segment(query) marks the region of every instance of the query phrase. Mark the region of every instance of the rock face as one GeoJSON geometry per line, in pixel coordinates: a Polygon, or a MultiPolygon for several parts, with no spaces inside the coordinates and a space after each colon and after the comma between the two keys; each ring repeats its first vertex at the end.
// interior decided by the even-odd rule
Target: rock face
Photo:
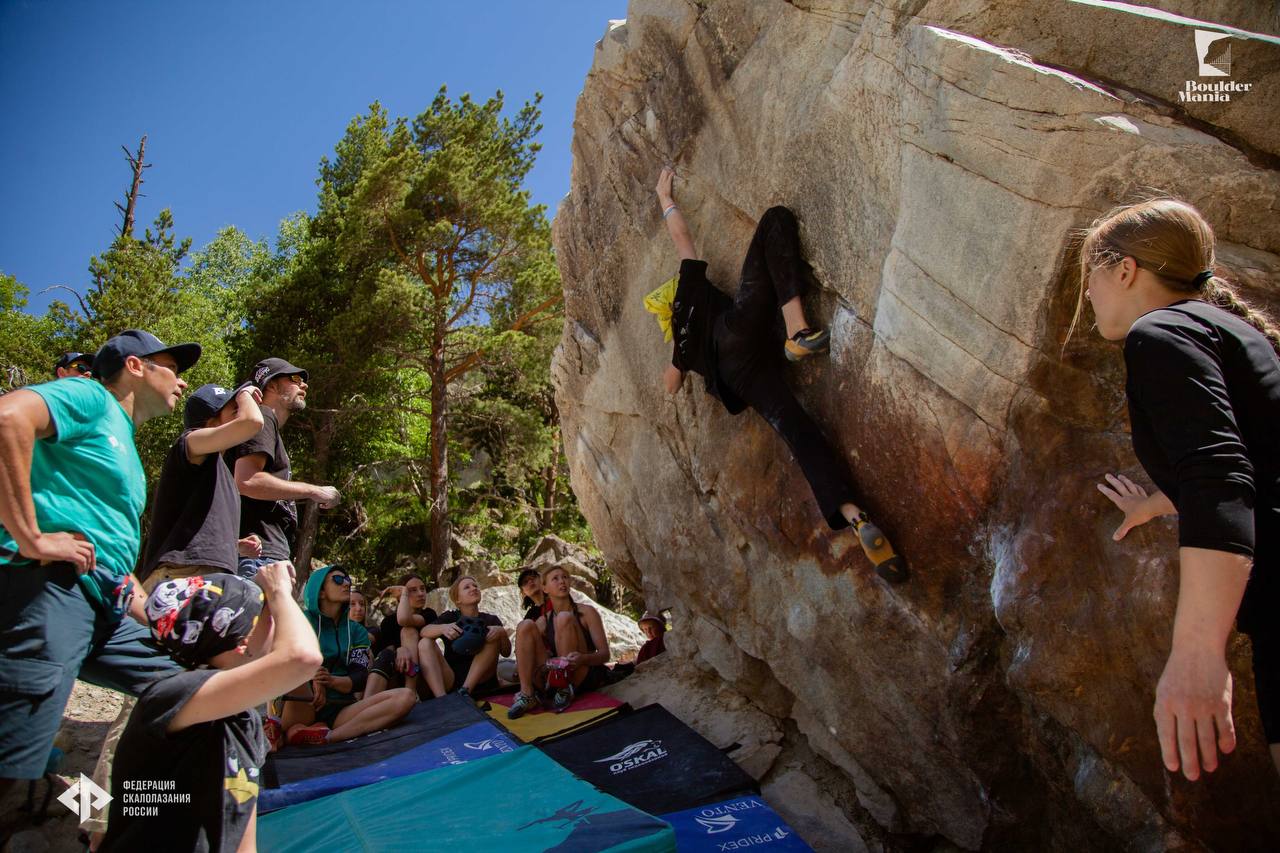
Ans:
{"type": "Polygon", "coordinates": [[[643,592],[649,607],[673,607],[672,652],[694,658],[787,727],[856,785],[859,808],[886,832],[938,837],[964,849],[1273,849],[1280,845],[1280,791],[1258,723],[1245,641],[1232,643],[1239,749],[1209,781],[1192,785],[1163,771],[1150,717],[1155,683],[1167,654],[1177,579],[1174,525],[1155,521],[1116,544],[1109,537],[1120,516],[1093,486],[1109,470],[1145,481],[1128,445],[1121,354],[1084,324],[1063,347],[1078,292],[1070,235],[1112,206],[1161,190],[1195,203],[1217,228],[1220,264],[1257,300],[1275,309],[1280,278],[1280,140],[1273,108],[1280,90],[1280,40],[1243,33],[1278,30],[1271,3],[1163,1],[1167,15],[1130,6],[1020,0],[795,0],[632,0],[628,19],[604,35],[577,108],[572,187],[554,223],[568,316],[553,369],[575,492],[614,574],[643,592]],[[822,289],[807,300],[810,317],[833,330],[830,359],[793,370],[792,387],[846,459],[862,500],[914,565],[911,583],[891,590],[872,574],[849,534],[829,534],[788,451],[754,412],[732,417],[692,379],[672,398],[659,382],[671,351],[640,302],[677,265],[652,190],[664,162],[677,166],[676,195],[714,282],[730,293],[756,220],[772,204],[791,206],[822,289]],[[1199,77],[1192,23],[1178,14],[1232,26],[1230,78],[1199,77]],[[1180,102],[1185,84],[1228,80],[1252,85],[1225,101],[1180,102]]]}

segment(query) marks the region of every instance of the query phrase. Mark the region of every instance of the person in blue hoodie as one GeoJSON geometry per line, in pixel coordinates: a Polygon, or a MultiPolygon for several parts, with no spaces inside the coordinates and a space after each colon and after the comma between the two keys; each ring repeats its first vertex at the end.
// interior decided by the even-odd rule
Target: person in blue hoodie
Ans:
{"type": "Polygon", "coordinates": [[[370,642],[366,628],[348,618],[352,580],[339,565],[329,565],[313,573],[306,583],[303,598],[303,612],[318,637],[323,663],[309,683],[305,683],[285,697],[283,724],[289,745],[316,745],[345,740],[389,727],[407,715],[417,701],[416,691],[406,688],[391,689],[363,699],[357,697],[364,689],[370,662],[370,642]]]}

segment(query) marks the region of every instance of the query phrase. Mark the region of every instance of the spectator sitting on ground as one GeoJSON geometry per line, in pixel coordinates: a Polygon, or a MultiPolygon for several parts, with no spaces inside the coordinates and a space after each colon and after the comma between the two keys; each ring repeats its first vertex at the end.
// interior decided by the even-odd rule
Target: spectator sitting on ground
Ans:
{"type": "Polygon", "coordinates": [[[480,611],[481,590],[475,577],[465,575],[458,578],[450,587],[449,597],[457,609],[442,613],[435,622],[423,628],[418,646],[418,656],[423,676],[434,697],[441,697],[457,686],[457,692],[468,696],[492,691],[498,687],[496,672],[499,655],[510,655],[511,643],[500,618],[493,614],[480,611]],[[445,649],[442,657],[436,639],[443,639],[445,649]]]}
{"type": "Polygon", "coordinates": [[[290,460],[280,433],[292,415],[306,409],[307,372],[280,358],[267,358],[255,366],[250,380],[262,391],[261,407],[264,425],[255,436],[226,452],[228,463],[233,468],[237,488],[242,496],[241,506],[240,537],[256,535],[261,542],[261,551],[258,557],[241,557],[237,574],[249,578],[265,563],[289,558],[297,525],[296,501],[314,500],[321,509],[332,508],[340,502],[340,494],[335,487],[314,485],[292,480],[290,460]]]}
{"type": "Polygon", "coordinates": [[[547,598],[543,590],[540,571],[532,568],[526,568],[518,575],[517,584],[523,596],[521,606],[527,609],[523,619],[533,621],[542,615],[547,605],[547,598]]]}
{"type": "Polygon", "coordinates": [[[262,544],[255,534],[238,541],[241,503],[232,472],[222,459],[221,452],[252,439],[265,423],[259,405],[262,393],[248,382],[234,391],[212,383],[200,387],[188,398],[184,411],[184,428],[166,456],[153,501],[150,534],[137,576],[148,594],[163,580],[215,573],[237,573],[239,557],[258,557],[262,544]]]}
{"type": "Polygon", "coordinates": [[[101,851],[132,851],[144,849],[229,851],[256,849],[256,801],[267,748],[257,707],[307,676],[321,661],[317,640],[292,597],[292,565],[283,561],[263,567],[253,583],[226,573],[184,577],[160,583],[144,604],[153,636],[188,669],[153,682],[142,694],[119,743],[114,764],[108,829],[101,851]],[[160,804],[154,816],[136,817],[127,806],[131,786],[167,779],[191,799],[185,804],[160,804]],[[265,647],[274,620],[274,634],[269,651],[265,647]]]}
{"type": "Polygon", "coordinates": [[[9,780],[41,778],[76,678],[136,696],[154,679],[181,669],[153,643],[142,624],[123,618],[133,594],[132,569],[137,559],[147,480],[134,443],[135,429],[149,419],[170,413],[187,385],[178,375],[197,361],[201,347],[193,343],[168,347],[146,331],[128,330],[106,342],[94,360],[99,381],[53,381],[13,391],[0,398],[0,579],[0,795],[9,780]]]}
{"type": "Polygon", "coordinates": [[[665,652],[664,635],[667,630],[665,620],[661,613],[645,612],[638,623],[640,628],[647,638],[646,642],[641,646],[635,662],[638,664],[665,652]]]}
{"type": "Polygon", "coordinates": [[[543,573],[542,584],[551,605],[550,610],[535,621],[524,619],[516,628],[516,655],[520,687],[508,712],[509,719],[516,719],[539,704],[539,692],[536,683],[546,677],[548,659],[564,659],[570,666],[566,687],[554,690],[548,698],[555,710],[562,711],[572,702],[574,695],[589,692],[608,682],[609,674],[605,666],[611,655],[601,616],[594,606],[576,603],[572,598],[569,572],[561,567],[552,567],[543,573]]]}
{"type": "Polygon", "coordinates": [[[421,629],[435,622],[439,614],[426,605],[427,597],[426,583],[419,575],[412,573],[404,577],[400,585],[387,588],[382,594],[399,593],[398,609],[385,617],[378,632],[379,636],[365,690],[365,697],[374,696],[391,687],[408,687],[424,698],[430,697],[420,676],[418,646],[421,629]]]}
{"type": "Polygon", "coordinates": [[[75,377],[88,377],[92,370],[92,364],[93,358],[92,354],[71,351],[62,354],[55,363],[53,374],[56,379],[75,377]]]}
{"type": "Polygon", "coordinates": [[[351,579],[339,565],[329,565],[313,573],[306,583],[303,599],[305,616],[319,638],[323,662],[311,680],[310,694],[305,692],[305,684],[285,697],[282,723],[289,745],[316,745],[349,739],[388,727],[408,714],[417,700],[415,692],[402,688],[389,690],[358,700],[356,694],[364,690],[369,664],[369,644],[367,631],[347,618],[351,579]]]}
{"type": "Polygon", "coordinates": [[[368,599],[363,591],[352,586],[347,619],[365,628],[370,637],[371,647],[376,643],[376,631],[366,624],[368,599]]]}

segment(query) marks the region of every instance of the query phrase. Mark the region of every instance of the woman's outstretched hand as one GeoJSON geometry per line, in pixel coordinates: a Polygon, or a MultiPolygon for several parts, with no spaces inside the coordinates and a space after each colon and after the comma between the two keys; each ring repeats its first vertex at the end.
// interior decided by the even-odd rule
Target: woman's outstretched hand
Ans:
{"type": "Polygon", "coordinates": [[[1140,486],[1136,484],[1123,475],[1105,474],[1106,484],[1100,483],[1096,487],[1125,514],[1122,522],[1113,534],[1113,539],[1118,542],[1132,529],[1145,523],[1161,515],[1172,514],[1176,511],[1166,496],[1160,490],[1150,495],[1140,486]]]}
{"type": "Polygon", "coordinates": [[[674,171],[668,167],[664,167],[660,173],[655,191],[662,206],[666,207],[674,202],[672,193],[673,187],[674,171]]]}
{"type": "Polygon", "coordinates": [[[1224,754],[1232,753],[1237,743],[1231,708],[1233,687],[1232,678],[1223,655],[1204,648],[1182,649],[1175,648],[1168,660],[1156,690],[1156,702],[1153,710],[1163,761],[1169,772],[1181,771],[1188,780],[1196,781],[1202,772],[1213,772],[1219,765],[1219,751],[1224,754]]]}
{"type": "Polygon", "coordinates": [[[676,394],[680,389],[683,378],[683,372],[674,366],[669,364],[664,371],[663,380],[665,390],[669,394],[676,394]]]}

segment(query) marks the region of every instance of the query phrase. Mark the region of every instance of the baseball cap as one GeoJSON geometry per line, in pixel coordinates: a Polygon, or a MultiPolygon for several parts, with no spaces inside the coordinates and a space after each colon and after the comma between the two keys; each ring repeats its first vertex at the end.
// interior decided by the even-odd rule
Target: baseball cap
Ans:
{"type": "Polygon", "coordinates": [[[247,382],[233,390],[213,383],[203,385],[190,395],[186,402],[184,412],[184,426],[189,429],[201,427],[210,418],[218,414],[223,408],[234,400],[238,394],[246,388],[252,387],[253,383],[247,382]]]}
{"type": "Polygon", "coordinates": [[[265,390],[266,385],[274,378],[281,375],[287,375],[300,374],[306,382],[309,375],[306,370],[295,366],[281,358],[271,357],[259,361],[255,366],[252,372],[250,381],[257,385],[261,390],[265,390]]]}
{"type": "Polygon", "coordinates": [[[93,374],[96,378],[109,380],[116,376],[123,367],[127,356],[144,358],[160,354],[169,354],[175,359],[179,373],[189,368],[197,362],[201,354],[201,346],[196,343],[185,343],[172,346],[167,346],[151,333],[131,328],[111,338],[98,350],[93,362],[93,374]]]}
{"type": "Polygon", "coordinates": [[[92,367],[94,359],[93,354],[88,354],[74,351],[70,351],[62,354],[55,363],[54,368],[55,376],[57,368],[65,369],[70,367],[73,363],[80,362],[92,367]]]}

